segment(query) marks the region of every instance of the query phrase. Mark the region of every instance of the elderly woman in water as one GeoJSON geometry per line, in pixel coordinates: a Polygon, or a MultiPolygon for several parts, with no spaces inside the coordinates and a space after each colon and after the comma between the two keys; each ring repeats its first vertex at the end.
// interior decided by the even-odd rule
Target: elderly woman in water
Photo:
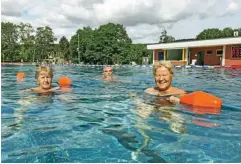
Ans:
{"type": "Polygon", "coordinates": [[[153,67],[153,71],[154,79],[157,87],[145,89],[145,92],[149,94],[155,95],[157,96],[152,104],[147,103],[142,99],[138,99],[134,93],[131,93],[130,97],[131,96],[136,104],[136,108],[132,111],[142,118],[141,119],[137,118],[137,124],[136,122],[137,131],[144,137],[144,141],[142,145],[138,149],[132,153],[132,158],[133,160],[137,159],[141,151],[145,149],[150,143],[150,138],[146,132],[145,134],[145,130],[151,129],[154,127],[148,124],[142,120],[148,118],[151,114],[155,114],[160,117],[160,121],[164,122],[168,122],[170,130],[176,133],[186,133],[187,129],[184,122],[185,118],[174,110],[173,103],[179,103],[179,98],[175,96],[181,96],[187,93],[183,90],[172,86],[173,72],[171,63],[167,61],[161,61],[155,63],[153,67]]]}
{"type": "Polygon", "coordinates": [[[174,96],[178,95],[181,96],[187,93],[183,90],[182,89],[176,88],[172,86],[173,73],[172,66],[171,62],[167,61],[159,61],[155,63],[153,67],[153,72],[154,78],[156,85],[157,86],[153,88],[149,88],[145,90],[146,93],[155,95],[160,96],[170,96],[169,100],[174,103],[178,103],[179,102],[179,98],[174,96]]]}

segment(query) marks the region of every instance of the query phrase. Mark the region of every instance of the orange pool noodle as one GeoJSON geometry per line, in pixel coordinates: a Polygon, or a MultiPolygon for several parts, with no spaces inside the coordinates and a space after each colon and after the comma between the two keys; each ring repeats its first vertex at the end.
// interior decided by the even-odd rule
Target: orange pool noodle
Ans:
{"type": "Polygon", "coordinates": [[[23,79],[25,76],[26,75],[22,72],[18,72],[16,76],[18,80],[19,79],[23,79]]]}
{"type": "Polygon", "coordinates": [[[202,91],[195,91],[195,92],[185,95],[180,98],[180,103],[187,105],[200,107],[211,108],[219,109],[220,111],[222,104],[222,100],[219,98],[215,96],[202,91]]]}
{"type": "Polygon", "coordinates": [[[71,79],[67,77],[62,77],[58,80],[58,84],[61,86],[70,86],[72,83],[71,79]]]}

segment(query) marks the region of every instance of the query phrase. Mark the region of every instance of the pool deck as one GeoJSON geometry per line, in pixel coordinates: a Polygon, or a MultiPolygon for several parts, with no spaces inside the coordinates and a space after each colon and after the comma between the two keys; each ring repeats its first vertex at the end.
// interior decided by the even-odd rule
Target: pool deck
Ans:
{"type": "Polygon", "coordinates": [[[32,65],[32,63],[30,62],[1,62],[1,65],[21,65],[19,66],[24,65],[32,65]]]}

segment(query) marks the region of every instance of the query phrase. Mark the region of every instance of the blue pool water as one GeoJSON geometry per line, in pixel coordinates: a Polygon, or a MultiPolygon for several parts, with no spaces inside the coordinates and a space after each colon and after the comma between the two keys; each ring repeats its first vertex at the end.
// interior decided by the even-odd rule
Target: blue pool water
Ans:
{"type": "MultiPolygon", "coordinates": [[[[2,66],[2,90],[1,121],[2,131],[1,152],[2,162],[110,162],[235,162],[241,162],[241,109],[233,109],[223,108],[219,115],[200,115],[187,110],[184,105],[176,105],[172,108],[154,107],[146,102],[156,98],[143,94],[143,90],[154,85],[153,77],[151,68],[138,66],[125,68],[121,67],[114,69],[114,73],[120,81],[114,82],[105,82],[100,79],[103,67],[58,66],[54,67],[55,74],[54,83],[62,76],[67,75],[73,80],[72,92],[45,96],[41,96],[34,94],[18,94],[18,92],[37,85],[34,76],[35,68],[31,66],[2,66]],[[16,73],[23,70],[27,76],[24,82],[16,82],[16,73]],[[130,98],[132,93],[136,93],[137,98],[130,98]]],[[[205,90],[223,99],[226,104],[241,106],[241,70],[221,69],[191,69],[175,68],[173,85],[190,91],[205,90]]]]}

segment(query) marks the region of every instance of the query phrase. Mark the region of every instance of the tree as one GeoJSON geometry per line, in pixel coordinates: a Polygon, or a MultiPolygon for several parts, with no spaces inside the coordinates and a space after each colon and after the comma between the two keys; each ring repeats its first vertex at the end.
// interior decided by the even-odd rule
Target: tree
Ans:
{"type": "Polygon", "coordinates": [[[128,54],[129,60],[129,61],[133,61],[138,64],[142,64],[142,61],[143,57],[147,57],[149,58],[149,62],[150,62],[150,58],[152,55],[152,53],[149,49],[148,51],[145,44],[132,44],[130,48],[129,55],[128,54]]]}
{"type": "Polygon", "coordinates": [[[132,42],[123,26],[119,24],[108,23],[99,27],[98,29],[93,30],[89,27],[85,27],[82,29],[78,29],[75,35],[71,37],[70,44],[70,48],[72,57],[75,58],[78,56],[78,41],[79,43],[79,50],[81,61],[87,63],[110,64],[112,64],[120,61],[120,60],[125,63],[127,63],[126,57],[128,54],[129,49],[131,42],[132,42]]]}
{"type": "Polygon", "coordinates": [[[19,52],[18,54],[19,49],[18,40],[19,39],[17,27],[15,24],[8,22],[7,23],[1,22],[1,43],[2,55],[3,61],[5,60],[13,62],[12,61],[18,60],[19,52]]]}
{"type": "Polygon", "coordinates": [[[20,43],[20,58],[25,60],[26,61],[30,61],[33,56],[35,52],[34,51],[34,46],[35,38],[33,34],[34,30],[31,25],[32,24],[28,24],[20,23],[20,25],[18,25],[18,31],[20,43]]]}
{"type": "Polygon", "coordinates": [[[164,29],[161,33],[161,36],[159,37],[160,39],[159,43],[168,43],[176,41],[174,40],[176,39],[172,36],[171,35],[167,35],[167,31],[165,30],[164,29]]]}
{"type": "Polygon", "coordinates": [[[164,39],[164,43],[168,43],[176,41],[175,40],[175,38],[173,36],[167,35],[164,39]]]}
{"type": "Polygon", "coordinates": [[[69,49],[69,42],[65,36],[62,36],[59,42],[59,50],[62,55],[61,56],[62,58],[67,59],[68,59],[70,54],[69,49]]]}
{"type": "Polygon", "coordinates": [[[54,47],[53,45],[56,38],[54,38],[54,34],[51,28],[47,26],[45,27],[38,27],[36,31],[35,40],[35,45],[36,55],[37,53],[36,59],[40,59],[41,60],[49,57],[50,54],[54,51],[54,47]]]}
{"type": "Polygon", "coordinates": [[[165,30],[164,29],[161,33],[161,36],[159,37],[160,39],[159,43],[164,43],[164,39],[167,35],[167,31],[165,30]]]}
{"type": "Polygon", "coordinates": [[[222,37],[225,37],[223,38],[228,37],[233,37],[234,33],[233,35],[233,29],[231,27],[227,27],[223,29],[222,32],[222,37]]]}
{"type": "Polygon", "coordinates": [[[121,62],[126,63],[130,62],[127,59],[128,53],[131,43],[132,42],[127,33],[126,30],[123,25],[117,24],[109,23],[105,25],[101,25],[97,31],[98,41],[97,39],[98,44],[102,49],[101,56],[102,60],[104,59],[106,60],[101,62],[104,62],[106,64],[113,64],[117,61],[113,61],[113,60],[112,56],[116,56],[118,55],[124,60],[121,62]]]}
{"type": "Polygon", "coordinates": [[[213,39],[222,38],[223,36],[222,31],[220,29],[216,28],[211,28],[213,29],[206,29],[202,31],[202,32],[197,35],[196,39],[198,40],[213,39]]]}
{"type": "Polygon", "coordinates": [[[79,61],[79,57],[80,57],[80,61],[86,62],[88,56],[86,56],[86,51],[87,53],[88,49],[87,47],[91,44],[92,44],[92,40],[94,43],[93,34],[94,34],[92,29],[89,27],[84,27],[83,29],[79,29],[75,32],[77,33],[71,37],[70,44],[70,52],[72,60],[77,61],[79,61]],[[78,54],[79,52],[79,56],[78,54]]]}

